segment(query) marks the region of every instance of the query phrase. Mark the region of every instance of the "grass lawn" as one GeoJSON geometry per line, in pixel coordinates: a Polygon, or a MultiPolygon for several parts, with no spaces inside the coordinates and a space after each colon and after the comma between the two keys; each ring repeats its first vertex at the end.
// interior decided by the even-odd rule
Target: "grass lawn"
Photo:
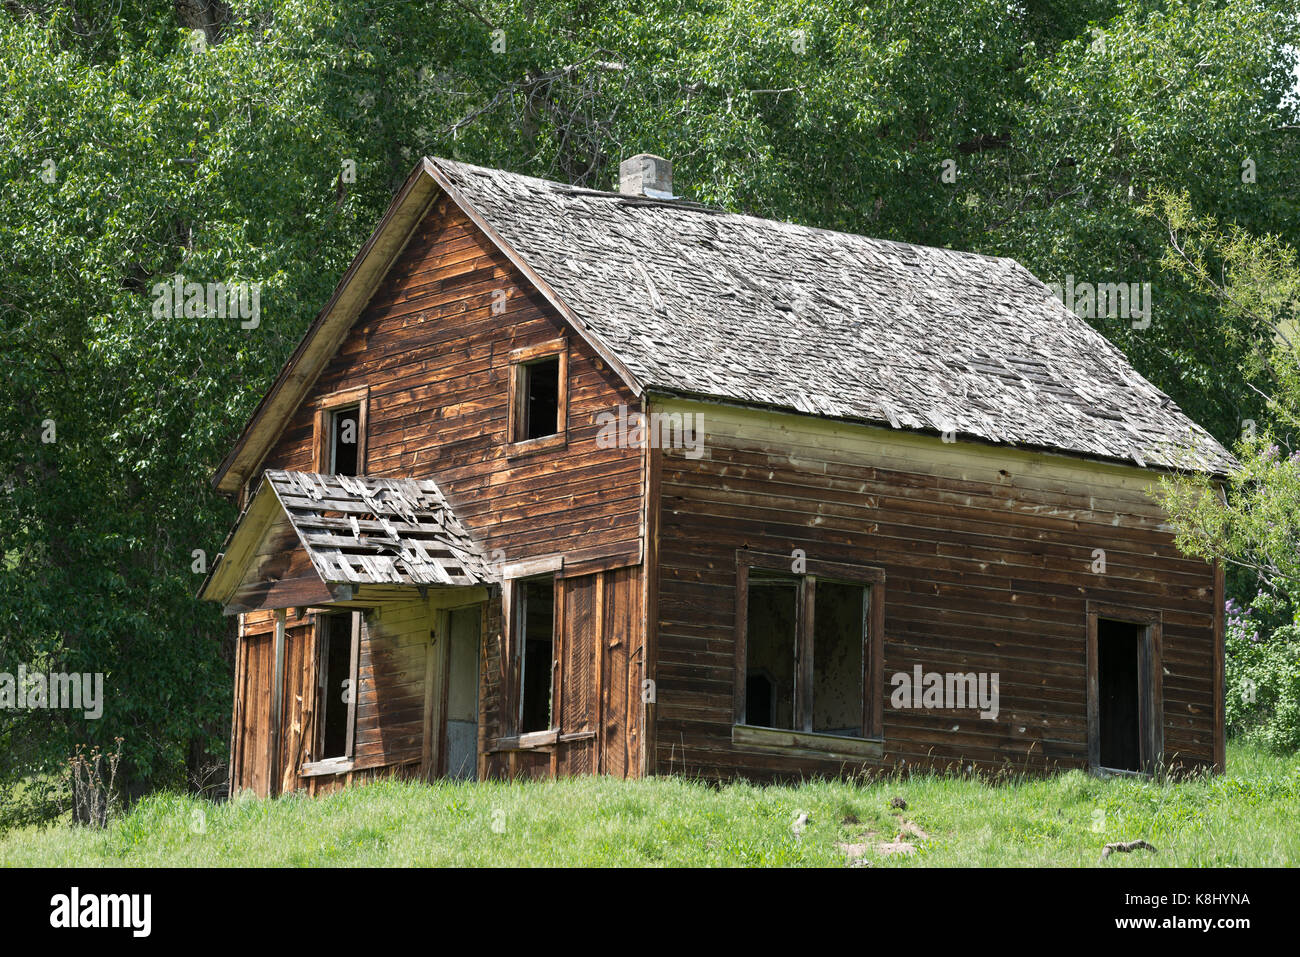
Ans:
{"type": "Polygon", "coordinates": [[[1235,744],[1229,748],[1229,774],[1171,785],[1128,779],[1099,780],[1076,771],[1054,777],[993,784],[971,779],[928,776],[859,785],[816,781],[795,787],[758,787],[743,783],[716,788],[675,777],[632,782],[586,778],[550,782],[423,785],[381,782],[318,799],[245,800],[219,805],[170,794],[151,796],[102,832],[64,826],[13,831],[0,838],[0,863],[12,866],[315,866],[500,865],[847,866],[851,857],[871,866],[1280,866],[1300,864],[1300,756],[1278,757],[1235,744]],[[1100,863],[1104,843],[1141,838],[1159,849],[1114,855],[1100,863]],[[913,850],[888,850],[899,834],[913,850]],[[906,801],[906,811],[890,807],[895,796],[906,801]]]}

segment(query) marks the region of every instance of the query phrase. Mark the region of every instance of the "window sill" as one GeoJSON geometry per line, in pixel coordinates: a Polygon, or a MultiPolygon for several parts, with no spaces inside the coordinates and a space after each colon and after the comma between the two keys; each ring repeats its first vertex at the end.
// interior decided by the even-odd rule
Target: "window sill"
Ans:
{"type": "Polygon", "coordinates": [[[567,433],[557,433],[557,434],[509,443],[506,447],[506,459],[514,459],[553,449],[565,447],[567,443],[567,433]]]}
{"type": "Polygon", "coordinates": [[[354,768],[355,760],[347,758],[334,758],[313,762],[303,763],[298,774],[302,777],[311,777],[351,772],[354,768]]]}
{"type": "Polygon", "coordinates": [[[844,737],[835,735],[770,728],[738,724],[732,727],[732,741],[734,745],[793,754],[828,758],[867,759],[883,757],[883,738],[844,737]]]}
{"type": "Polygon", "coordinates": [[[548,730],[507,737],[498,738],[490,750],[494,752],[507,751],[520,751],[546,748],[558,744],[591,739],[595,737],[595,731],[585,731],[562,734],[555,730],[548,730]]]}
{"type": "Polygon", "coordinates": [[[558,739],[558,731],[548,730],[498,738],[491,750],[496,751],[530,750],[554,745],[558,739]]]}

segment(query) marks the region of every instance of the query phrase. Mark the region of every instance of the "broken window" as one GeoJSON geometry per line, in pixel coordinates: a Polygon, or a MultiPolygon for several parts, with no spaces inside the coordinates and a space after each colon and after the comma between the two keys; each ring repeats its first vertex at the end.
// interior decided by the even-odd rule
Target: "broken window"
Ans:
{"type": "Polygon", "coordinates": [[[515,584],[516,619],[518,640],[517,646],[520,657],[519,728],[520,734],[550,730],[553,726],[554,633],[555,623],[555,583],[553,577],[526,579],[515,584]]]}
{"type": "Polygon", "coordinates": [[[316,760],[350,757],[352,753],[355,716],[355,690],[359,641],[360,613],[324,614],[318,616],[319,637],[319,686],[318,703],[319,753],[316,760]]]}
{"type": "Polygon", "coordinates": [[[330,412],[330,438],[329,473],[352,476],[359,474],[360,409],[356,406],[330,412]]]}
{"type": "Polygon", "coordinates": [[[528,449],[549,448],[563,443],[566,424],[567,356],[565,340],[560,339],[515,350],[510,354],[511,370],[508,442],[513,443],[532,442],[528,449]]]}
{"type": "Polygon", "coordinates": [[[366,463],[366,450],[369,397],[369,387],[363,386],[320,396],[315,402],[314,443],[312,459],[314,471],[325,474],[352,475],[364,474],[366,463]]]}
{"type": "Polygon", "coordinates": [[[853,737],[867,736],[871,730],[867,707],[868,656],[871,640],[872,587],[880,587],[873,569],[860,569],[867,581],[838,580],[811,574],[792,575],[764,567],[748,567],[745,579],[744,650],[744,704],[740,722],[752,726],[853,737]]]}
{"type": "Polygon", "coordinates": [[[523,439],[534,439],[556,434],[562,430],[559,421],[559,385],[560,363],[558,355],[526,364],[523,368],[524,388],[524,418],[523,439]]]}

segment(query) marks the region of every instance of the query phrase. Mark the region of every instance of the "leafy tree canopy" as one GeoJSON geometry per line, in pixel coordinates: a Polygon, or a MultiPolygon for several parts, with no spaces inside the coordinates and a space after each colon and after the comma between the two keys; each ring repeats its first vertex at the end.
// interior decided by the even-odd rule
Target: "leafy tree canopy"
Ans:
{"type": "Polygon", "coordinates": [[[0,10],[0,351],[7,382],[0,402],[0,669],[40,665],[106,673],[105,714],[98,722],[66,714],[0,713],[0,788],[67,755],[75,743],[126,738],[124,772],[136,787],[179,783],[204,754],[223,751],[230,703],[227,626],[193,596],[235,513],[207,484],[213,470],[405,176],[424,153],[607,187],[622,157],[647,150],[673,159],[679,191],[713,205],[831,228],[1016,257],[1046,280],[1152,282],[1151,326],[1102,317],[1093,321],[1154,381],[1222,439],[1277,413],[1238,370],[1255,354],[1246,313],[1235,314],[1195,270],[1163,269],[1169,225],[1143,211],[1161,190],[1184,194],[1197,213],[1294,247],[1300,127],[1291,93],[1299,21],[1296,0],[1010,2],[790,0],[654,0],[631,8],[567,0],[399,2],[164,0],[5,0],[0,10]],[[260,283],[259,321],[157,313],[155,286],[180,276],[196,282],[260,283]]]}

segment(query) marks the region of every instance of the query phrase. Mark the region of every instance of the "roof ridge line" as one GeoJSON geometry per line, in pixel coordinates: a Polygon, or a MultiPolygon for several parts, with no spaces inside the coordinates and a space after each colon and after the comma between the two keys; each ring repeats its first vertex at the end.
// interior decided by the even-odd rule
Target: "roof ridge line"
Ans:
{"type": "Polygon", "coordinates": [[[1001,262],[1020,263],[1011,257],[941,246],[936,246],[905,240],[893,239],[816,226],[705,205],[693,200],[664,200],[651,197],[640,197],[592,187],[583,187],[522,173],[427,155],[425,159],[444,169],[444,164],[476,170],[489,175],[506,176],[534,181],[552,187],[552,191],[570,195],[612,199],[630,206],[648,206],[669,208],[777,225],[801,232],[817,233],[920,250],[940,252],[1001,262]]]}

